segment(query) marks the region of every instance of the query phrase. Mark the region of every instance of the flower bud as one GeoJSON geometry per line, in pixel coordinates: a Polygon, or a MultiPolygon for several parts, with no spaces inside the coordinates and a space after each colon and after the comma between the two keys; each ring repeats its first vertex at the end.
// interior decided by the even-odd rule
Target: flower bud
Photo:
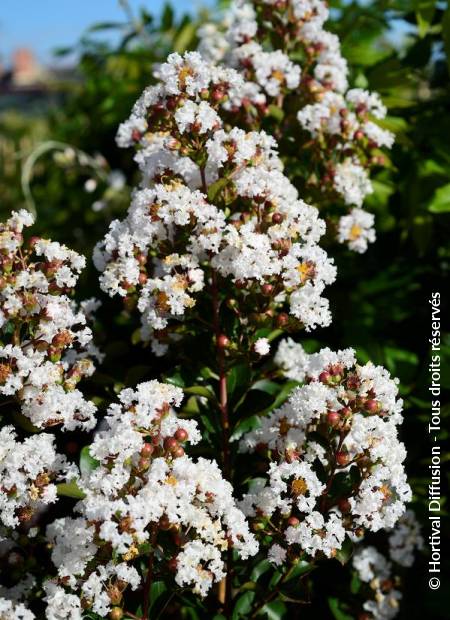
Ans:
{"type": "Polygon", "coordinates": [[[276,323],[277,327],[281,328],[284,327],[288,324],[289,320],[289,316],[285,313],[280,313],[276,318],[276,323]]]}
{"type": "Polygon", "coordinates": [[[219,349],[225,349],[229,346],[230,342],[228,338],[225,334],[220,334],[216,339],[216,344],[219,349]]]}
{"type": "Polygon", "coordinates": [[[350,461],[350,457],[348,453],[343,451],[340,451],[336,453],[336,461],[338,465],[343,467],[347,465],[348,465],[349,461],[350,461]]]}
{"type": "Polygon", "coordinates": [[[325,384],[327,384],[330,382],[331,376],[329,372],[325,371],[324,371],[319,374],[319,381],[325,384]]]}
{"type": "Polygon", "coordinates": [[[273,285],[269,284],[265,284],[261,286],[261,291],[264,296],[268,296],[272,295],[274,289],[273,285]]]}
{"type": "Polygon", "coordinates": [[[168,451],[173,452],[177,449],[179,445],[177,441],[174,437],[167,437],[164,441],[164,448],[168,451]]]}
{"type": "Polygon", "coordinates": [[[182,442],[186,441],[188,438],[188,434],[186,430],[182,428],[179,428],[175,433],[175,435],[174,435],[177,441],[182,442]]]}
{"type": "Polygon", "coordinates": [[[141,450],[141,456],[145,458],[147,458],[151,456],[154,451],[154,446],[150,443],[145,442],[141,450]]]}
{"type": "Polygon", "coordinates": [[[341,417],[339,413],[335,411],[329,411],[327,414],[327,421],[328,425],[332,427],[336,427],[340,423],[341,417]]]}

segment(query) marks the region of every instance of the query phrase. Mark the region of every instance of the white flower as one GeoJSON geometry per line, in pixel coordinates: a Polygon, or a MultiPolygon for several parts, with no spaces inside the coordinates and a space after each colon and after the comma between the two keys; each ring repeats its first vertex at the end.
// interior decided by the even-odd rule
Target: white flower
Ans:
{"type": "Polygon", "coordinates": [[[343,163],[340,163],[336,166],[334,178],[334,186],[337,192],[342,195],[346,204],[361,206],[366,196],[374,191],[373,189],[366,170],[357,162],[347,158],[343,163]]]}
{"type": "Polygon", "coordinates": [[[359,208],[353,208],[349,214],[340,218],[338,230],[338,241],[341,243],[347,243],[349,249],[362,253],[366,251],[369,243],[374,243],[376,236],[373,226],[375,217],[373,215],[359,208]]]}
{"type": "Polygon", "coordinates": [[[268,552],[268,560],[276,566],[281,566],[285,561],[287,556],[287,552],[284,548],[277,544],[273,544],[270,548],[268,552]]]}
{"type": "Polygon", "coordinates": [[[254,347],[255,351],[261,356],[263,356],[267,355],[270,351],[270,344],[267,338],[260,338],[255,342],[254,347]]]}

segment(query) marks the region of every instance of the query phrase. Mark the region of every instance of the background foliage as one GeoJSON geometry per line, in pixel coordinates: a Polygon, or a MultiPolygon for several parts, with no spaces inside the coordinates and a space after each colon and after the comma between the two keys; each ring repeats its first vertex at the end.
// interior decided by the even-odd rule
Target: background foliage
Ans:
{"type": "MultiPolygon", "coordinates": [[[[305,345],[311,350],[321,346],[357,348],[360,358],[384,365],[401,380],[401,392],[406,401],[403,437],[408,449],[408,468],[415,494],[414,507],[424,523],[424,534],[427,538],[427,469],[430,447],[427,431],[429,411],[428,375],[430,323],[429,294],[438,289],[444,298],[448,289],[450,216],[450,79],[450,11],[443,2],[428,0],[376,0],[366,3],[336,1],[332,3],[333,29],[338,33],[351,68],[353,84],[379,91],[390,112],[385,126],[397,134],[390,166],[375,179],[375,192],[368,200],[377,220],[377,240],[362,257],[341,249],[337,256],[338,278],[329,295],[335,318],[330,328],[318,331],[305,345]]],[[[169,5],[158,18],[145,9],[120,24],[95,24],[76,46],[79,59],[76,82],[64,86],[61,104],[25,114],[7,109],[0,113],[0,169],[1,219],[13,208],[35,205],[38,215],[36,233],[64,242],[89,256],[96,241],[102,237],[111,219],[125,213],[135,170],[130,153],[118,150],[113,139],[119,122],[125,119],[138,94],[152,81],[152,67],[172,52],[196,47],[196,30],[206,14],[176,19],[169,5]],[[100,43],[97,34],[116,29],[120,35],[117,45],[100,43]],[[95,191],[86,191],[88,179],[96,180],[95,191]]],[[[132,385],[172,369],[183,360],[168,359],[166,368],[157,367],[148,350],[132,344],[136,324],[122,311],[119,301],[104,300],[97,327],[99,344],[108,356],[90,386],[91,396],[105,406],[123,385],[132,385]]],[[[432,593],[427,587],[425,555],[408,575],[400,618],[448,618],[447,585],[432,593]]],[[[298,617],[347,619],[336,602],[345,585],[337,562],[331,562],[317,583],[312,605],[299,606],[298,617]],[[320,595],[321,583],[336,595],[328,601],[320,595]]],[[[442,387],[450,390],[450,334],[442,342],[442,387]]],[[[90,263],[80,288],[83,296],[99,296],[96,272],[90,263]]],[[[450,404],[442,408],[442,442],[448,441],[450,404]]],[[[79,439],[75,434],[62,438],[68,453],[79,439]]],[[[245,600],[241,601],[234,617],[245,617],[245,600]]],[[[273,606],[273,618],[283,617],[283,609],[273,606]]],[[[443,318],[448,311],[448,300],[442,310],[443,318]]],[[[450,460],[449,450],[442,461],[450,460]]]]}

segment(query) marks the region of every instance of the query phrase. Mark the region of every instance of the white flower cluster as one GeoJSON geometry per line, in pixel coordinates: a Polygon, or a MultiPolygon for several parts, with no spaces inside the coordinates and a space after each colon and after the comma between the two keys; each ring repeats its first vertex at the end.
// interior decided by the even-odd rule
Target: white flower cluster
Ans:
{"type": "Polygon", "coordinates": [[[69,587],[68,598],[77,595],[88,603],[93,612],[105,616],[114,604],[119,606],[124,588],[129,584],[134,590],[142,579],[131,563],[138,557],[155,551],[158,537],[171,535],[178,549],[172,559],[176,569],[175,582],[181,586],[188,586],[203,597],[214,582],[222,579],[224,572],[222,553],[232,545],[244,559],[256,553],[258,546],[233,498],[231,484],[224,480],[216,463],[200,458],[196,462],[184,454],[183,444],[187,441],[198,443],[200,435],[195,422],[178,418],[170,407],[180,405],[182,397],[181,388],[152,381],[138,385],[137,390],[125,389],[119,395],[120,404],[111,405],[105,419],[105,429],[97,433],[88,451],[97,464],[94,470],[82,473],[80,483],[86,497],[75,507],[81,517],[56,520],[48,529],[48,536],[54,545],[52,558],[58,569],[59,583],[51,595],[52,601],[69,587]],[[105,560],[105,549],[110,550],[105,560]]]}
{"type": "Polygon", "coordinates": [[[399,604],[402,594],[395,587],[401,582],[397,574],[399,567],[409,567],[413,565],[414,559],[414,551],[424,549],[424,543],[416,516],[412,510],[407,510],[390,531],[388,542],[390,562],[372,546],[366,546],[359,545],[353,558],[353,566],[359,579],[370,587],[370,598],[363,603],[363,609],[375,620],[391,620],[399,613],[399,604]]]}
{"type": "Polygon", "coordinates": [[[369,585],[372,595],[370,599],[364,602],[363,609],[375,620],[390,620],[398,614],[399,608],[399,602],[402,597],[401,592],[394,588],[394,582],[392,576],[392,565],[373,546],[367,546],[357,550],[353,558],[353,566],[360,580],[369,585]]]}
{"type": "Polygon", "coordinates": [[[317,243],[325,230],[324,222],[318,218],[317,210],[300,200],[295,189],[283,174],[275,140],[265,133],[222,128],[223,108],[236,99],[243,85],[242,77],[232,69],[222,69],[202,60],[197,52],[181,55],[172,54],[158,72],[160,83],[147,89],[135,105],[131,117],[119,130],[118,141],[121,146],[136,144],[140,147],[136,157],[143,173],[143,188],[135,192],[126,220],[113,222],[106,237],[96,248],[94,262],[102,273],[100,280],[102,288],[111,295],[118,294],[137,306],[142,315],[142,338],[152,340],[155,353],[164,353],[170,319],[179,319],[195,306],[198,295],[209,286],[211,270],[239,284],[244,296],[261,293],[262,286],[270,287],[270,298],[276,309],[288,302],[292,316],[307,329],[329,324],[331,318],[327,301],[322,296],[325,286],[335,280],[335,266],[317,243]]]}
{"type": "Polygon", "coordinates": [[[353,349],[335,352],[326,349],[308,356],[301,347],[290,340],[280,345],[276,360],[289,375],[305,382],[302,387],[295,388],[283,406],[261,419],[260,427],[244,435],[240,443],[241,452],[258,452],[271,458],[267,483],[262,478],[256,481],[242,501],[244,512],[254,519],[278,519],[278,532],[284,532],[284,542],[290,545],[297,544],[312,557],[319,551],[330,557],[342,546],[346,533],[361,535],[363,528],[370,531],[393,527],[405,511],[405,503],[411,500],[411,491],[402,465],[407,452],[397,436],[397,427],[401,422],[402,401],[397,399],[398,388],[385,369],[369,363],[363,366],[357,365],[353,349]],[[341,488],[335,485],[339,479],[347,481],[341,488]]]}
{"type": "MultiPolygon", "coordinates": [[[[292,108],[292,97],[296,95],[302,106],[296,114],[300,125],[310,136],[308,151],[320,169],[320,173],[308,176],[307,185],[341,198],[346,205],[361,207],[365,197],[373,191],[369,176],[370,168],[385,164],[379,149],[393,147],[394,135],[374,122],[386,117],[386,109],[378,95],[359,88],[348,89],[348,69],[346,60],[342,56],[338,37],[323,28],[329,15],[328,6],[321,0],[233,0],[222,27],[209,23],[201,29],[199,51],[214,62],[222,62],[238,70],[244,78],[248,95],[241,103],[246,114],[261,120],[272,100],[282,108],[286,96],[290,97],[289,112],[292,108]],[[281,49],[272,49],[277,39],[281,49]]],[[[363,243],[348,245],[360,253],[365,250],[363,243]]],[[[233,113],[240,113],[239,105],[232,105],[233,113]]],[[[340,242],[343,234],[339,231],[340,242]]]]}
{"type": "Polygon", "coordinates": [[[12,528],[31,519],[36,510],[45,505],[56,501],[56,487],[54,483],[57,478],[69,478],[69,471],[73,477],[75,473],[64,458],[56,453],[53,438],[49,435],[43,434],[33,435],[19,442],[12,426],[5,426],[0,431],[0,520],[3,525],[12,528]]]}
{"type": "Polygon", "coordinates": [[[420,530],[420,526],[416,517],[412,510],[407,510],[400,518],[391,532],[388,540],[389,546],[389,553],[391,560],[400,566],[405,567],[409,567],[413,565],[415,551],[424,549],[424,540],[420,530]]]}
{"type": "Polygon", "coordinates": [[[31,611],[27,609],[23,603],[20,603],[3,598],[0,597],[0,620],[35,620],[35,615],[31,611]]]}
{"type": "Polygon", "coordinates": [[[92,335],[85,316],[98,305],[93,299],[77,308],[67,295],[75,285],[79,274],[85,263],[84,257],[55,242],[33,237],[25,243],[22,233],[24,227],[33,224],[33,218],[24,210],[13,214],[5,224],[0,224],[0,331],[2,335],[2,344],[0,348],[0,394],[20,404],[22,414],[29,418],[34,426],[40,428],[61,424],[66,429],[71,430],[77,427],[89,429],[95,425],[95,406],[86,400],[76,387],[81,378],[92,374],[94,367],[91,357],[99,355],[92,343],[92,335]]]}

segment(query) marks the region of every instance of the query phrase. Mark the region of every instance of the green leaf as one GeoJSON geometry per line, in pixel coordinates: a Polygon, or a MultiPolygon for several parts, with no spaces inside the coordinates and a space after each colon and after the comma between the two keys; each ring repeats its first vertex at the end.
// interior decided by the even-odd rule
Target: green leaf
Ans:
{"type": "Polygon", "coordinates": [[[220,192],[224,189],[228,182],[228,178],[220,178],[214,183],[209,186],[207,194],[208,201],[212,203],[216,200],[220,192]]]}
{"type": "Polygon", "coordinates": [[[91,457],[89,450],[91,446],[84,446],[81,450],[80,454],[79,465],[82,476],[87,476],[93,471],[100,465],[99,461],[91,457]]]}
{"type": "Polygon", "coordinates": [[[353,616],[351,616],[344,612],[341,607],[341,602],[335,597],[329,597],[328,602],[330,609],[333,615],[336,620],[354,620],[353,616]]]}
{"type": "Polygon", "coordinates": [[[262,575],[272,568],[272,564],[266,559],[264,559],[259,562],[256,565],[253,569],[250,575],[251,580],[255,582],[257,582],[260,576],[262,575]]]}
{"type": "Polygon", "coordinates": [[[163,10],[161,18],[161,29],[164,31],[171,29],[173,25],[174,16],[174,12],[172,6],[168,3],[166,3],[163,10]]]}
{"type": "Polygon", "coordinates": [[[276,121],[281,122],[283,119],[285,114],[283,109],[274,104],[270,104],[272,105],[269,105],[268,110],[269,115],[273,117],[276,121]]]}
{"type": "Polygon", "coordinates": [[[281,601],[272,601],[263,607],[258,614],[258,616],[266,616],[267,620],[280,620],[285,617],[287,610],[286,604],[281,601]]]}
{"type": "Polygon", "coordinates": [[[336,558],[343,566],[347,563],[351,557],[353,553],[353,548],[354,546],[351,540],[347,537],[346,537],[342,546],[336,553],[336,558]]]}
{"type": "Polygon", "coordinates": [[[352,577],[350,588],[351,593],[356,595],[359,591],[361,587],[362,583],[357,574],[355,572],[352,577]]]}
{"type": "Polygon", "coordinates": [[[87,29],[87,32],[92,33],[92,32],[96,32],[104,30],[121,29],[123,28],[124,24],[120,22],[100,22],[102,23],[98,23],[94,24],[87,29]]]}
{"type": "Polygon", "coordinates": [[[149,617],[157,619],[162,614],[167,604],[173,595],[173,590],[168,590],[166,585],[164,581],[161,580],[152,582],[150,589],[150,596],[149,617]]]}
{"type": "Polygon", "coordinates": [[[420,37],[423,38],[427,34],[432,23],[436,8],[436,4],[435,0],[416,0],[416,4],[415,8],[416,18],[420,37]]]}
{"type": "Polygon", "coordinates": [[[207,388],[208,387],[202,386],[197,385],[195,386],[187,387],[183,388],[184,393],[186,394],[200,396],[207,398],[209,400],[216,400],[215,396],[211,389],[207,388]]]}
{"type": "Polygon", "coordinates": [[[277,408],[284,403],[291,393],[294,388],[300,386],[299,382],[292,380],[288,380],[284,385],[279,392],[277,396],[271,406],[265,411],[268,412],[277,408]]]}
{"type": "Polygon", "coordinates": [[[40,429],[34,426],[31,422],[29,418],[25,416],[21,413],[16,411],[11,414],[11,417],[15,424],[24,430],[28,432],[35,433],[40,432],[40,429]]]}
{"type": "Polygon", "coordinates": [[[245,616],[250,613],[255,596],[255,592],[249,591],[238,597],[234,608],[232,614],[232,620],[237,620],[245,616]]]}
{"type": "Polygon", "coordinates": [[[436,190],[428,206],[428,210],[433,213],[443,213],[450,212],[450,183],[449,183],[441,187],[436,190]]]}
{"type": "Polygon", "coordinates": [[[285,580],[285,584],[292,580],[300,577],[310,572],[316,568],[316,566],[314,563],[303,560],[299,560],[290,570],[285,580]]]}
{"type": "Polygon", "coordinates": [[[75,482],[69,483],[60,483],[56,485],[57,491],[58,496],[70,497],[76,499],[84,499],[85,493],[77,486],[75,482]]]}
{"type": "Polygon", "coordinates": [[[258,381],[251,386],[250,390],[256,390],[264,392],[270,395],[276,395],[280,391],[281,387],[280,385],[274,382],[269,380],[264,379],[258,381]]]}
{"type": "Polygon", "coordinates": [[[245,419],[239,420],[235,426],[233,430],[232,434],[230,438],[230,442],[236,441],[242,437],[242,435],[250,431],[254,430],[260,426],[260,417],[256,414],[245,419]]]}
{"type": "Polygon", "coordinates": [[[250,367],[246,364],[239,364],[230,369],[227,378],[227,392],[230,400],[236,402],[249,387],[251,379],[251,372],[250,367]]]}
{"type": "Polygon", "coordinates": [[[175,52],[182,53],[187,49],[194,38],[196,33],[197,25],[191,22],[189,22],[184,26],[178,34],[174,42],[174,46],[173,47],[175,52]]]}

